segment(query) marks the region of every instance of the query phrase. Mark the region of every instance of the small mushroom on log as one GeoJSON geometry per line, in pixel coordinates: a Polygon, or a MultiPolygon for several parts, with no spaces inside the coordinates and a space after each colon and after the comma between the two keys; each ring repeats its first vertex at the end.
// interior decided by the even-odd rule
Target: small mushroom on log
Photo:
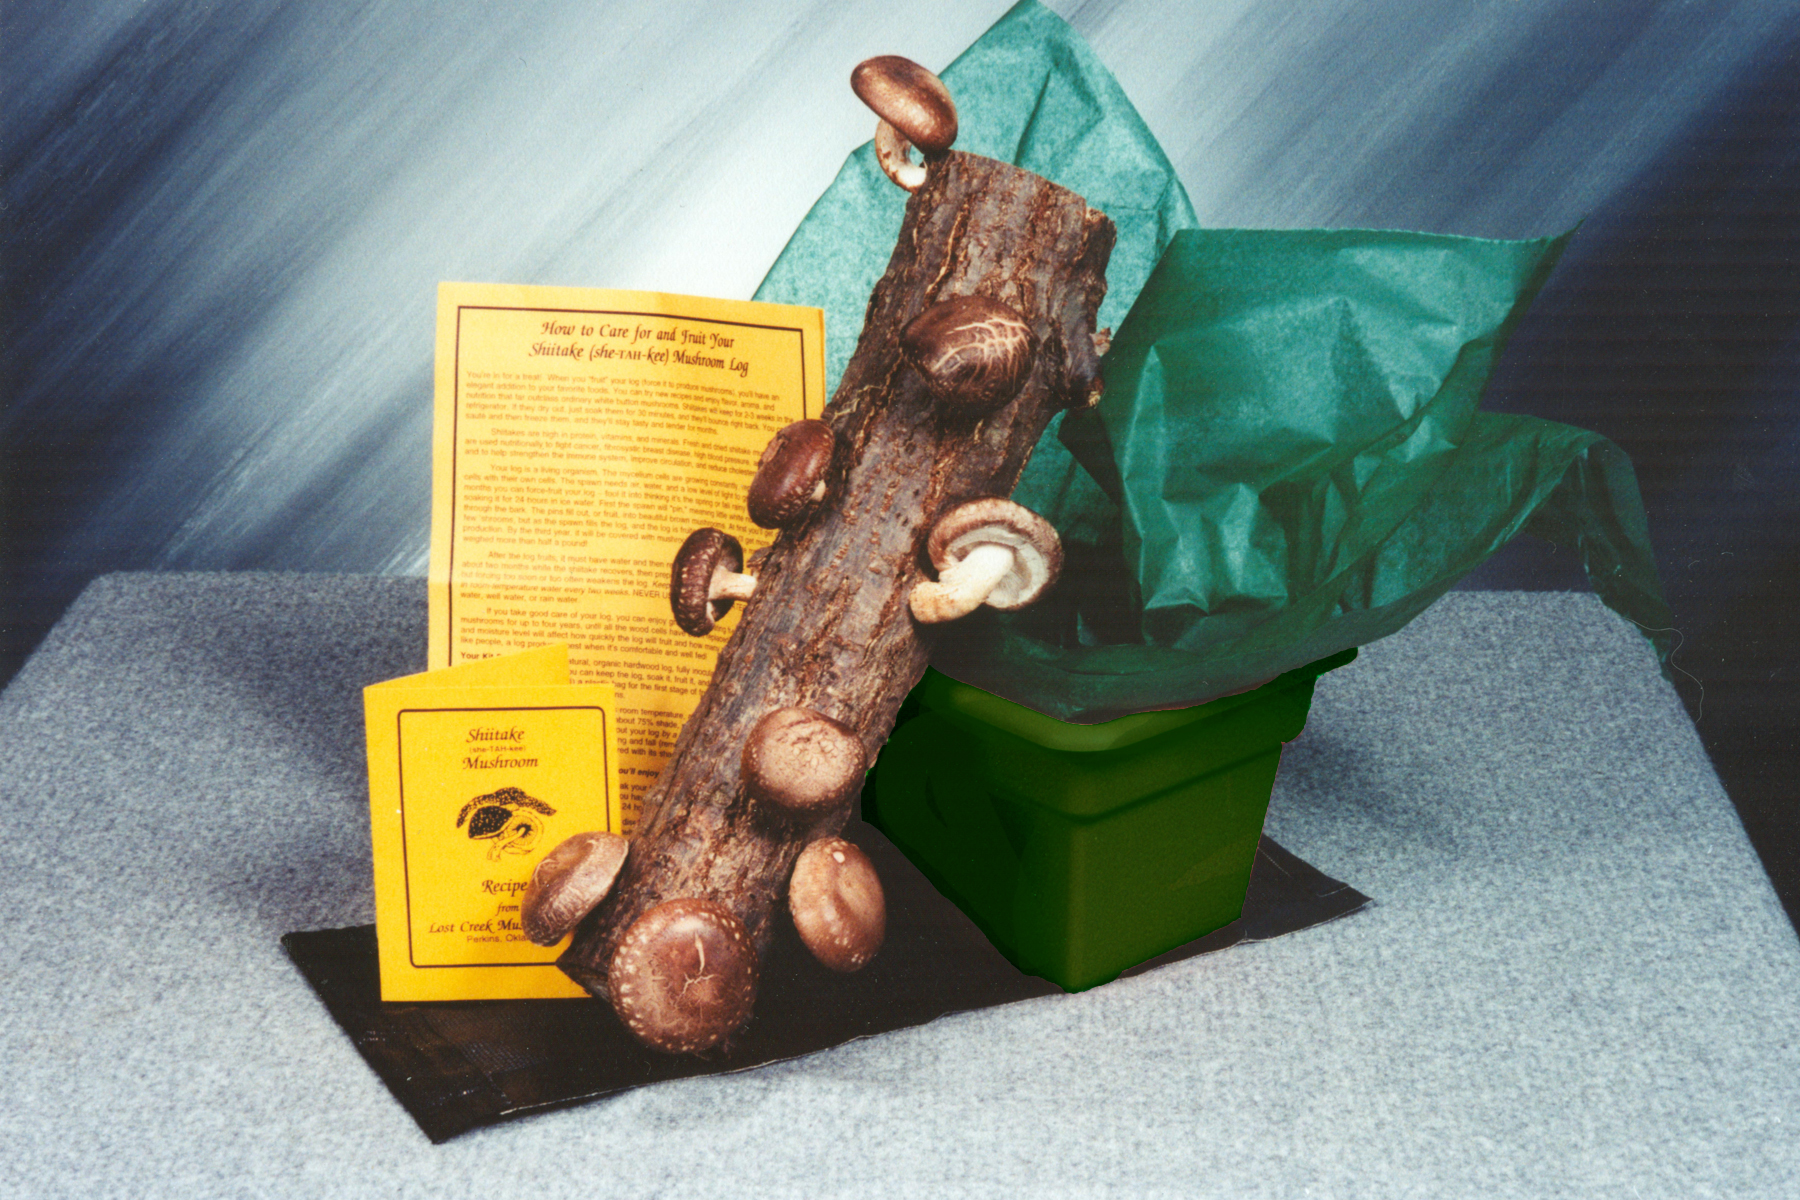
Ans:
{"type": "Polygon", "coordinates": [[[954,144],[959,126],[954,101],[941,79],[919,64],[900,56],[881,56],[860,62],[851,75],[852,89],[879,117],[874,143],[879,164],[892,181],[911,193],[924,184],[929,169],[911,161],[910,151],[915,145],[928,161],[943,154],[954,144]]]}
{"type": "Polygon", "coordinates": [[[809,419],[790,424],[777,432],[761,456],[757,472],[747,494],[747,509],[753,522],[761,528],[776,529],[797,523],[826,498],[835,448],[835,436],[830,425],[821,420],[809,419]]]}
{"type": "Polygon", "coordinates": [[[756,589],[756,577],[739,573],[743,565],[742,546],[735,537],[713,528],[701,528],[690,534],[679,549],[672,565],[670,593],[671,609],[679,628],[693,636],[704,636],[730,609],[734,601],[751,599],[756,589]]]}
{"type": "Polygon", "coordinates": [[[818,817],[847,804],[860,788],[869,765],[861,742],[849,727],[821,713],[801,707],[784,707],[766,714],[750,732],[743,751],[742,776],[748,796],[795,817],[818,817]]]}
{"type": "Polygon", "coordinates": [[[1010,494],[1041,435],[1057,412],[1086,404],[1100,374],[1093,335],[1114,236],[1113,224],[1079,196],[1017,167],[946,148],[931,152],[925,181],[908,199],[902,230],[886,272],[869,298],[862,337],[822,418],[835,437],[829,494],[800,522],[780,529],[755,579],[755,597],[720,653],[711,683],[677,737],[671,758],[644,798],[631,852],[609,898],[579,925],[559,964],[566,973],[612,1005],[646,1044],[676,1050],[701,1045],[700,1035],[663,1033],[644,1015],[639,962],[639,924],[668,904],[707,904],[737,920],[755,963],[771,944],[780,897],[789,896],[796,863],[808,843],[839,834],[852,806],[839,800],[814,819],[772,821],[753,791],[757,767],[748,746],[760,722],[779,709],[805,709],[840,722],[871,762],[889,733],[900,705],[924,672],[938,626],[912,619],[908,601],[929,578],[925,553],[936,518],[973,500],[1010,494]],[[921,371],[908,367],[901,336],[932,305],[974,295],[1005,305],[1028,330],[1031,346],[1015,397],[979,420],[947,419],[921,371]]]}
{"type": "Polygon", "coordinates": [[[919,583],[910,594],[910,607],[915,618],[930,625],[956,619],[985,604],[1004,611],[1022,609],[1035,601],[1057,578],[1063,561],[1060,540],[1054,528],[1042,517],[1009,500],[987,496],[952,509],[935,524],[928,542],[928,556],[940,573],[939,580],[919,583]]]}
{"type": "Polygon", "coordinates": [[[797,858],[789,890],[790,915],[803,942],[821,964],[834,971],[849,973],[864,967],[885,940],[885,896],[873,864],[859,847],[839,837],[828,837],[810,843],[797,858]]]}
{"type": "Polygon", "coordinates": [[[520,924],[527,939],[540,946],[554,946],[607,896],[628,853],[629,841],[621,835],[597,831],[574,835],[555,847],[537,865],[520,899],[520,924]]]}
{"type": "Polygon", "coordinates": [[[1032,369],[1036,342],[1027,323],[1010,307],[983,296],[959,296],[934,304],[908,325],[901,339],[901,352],[924,377],[932,396],[955,413],[984,416],[1014,399],[1032,369]]]}

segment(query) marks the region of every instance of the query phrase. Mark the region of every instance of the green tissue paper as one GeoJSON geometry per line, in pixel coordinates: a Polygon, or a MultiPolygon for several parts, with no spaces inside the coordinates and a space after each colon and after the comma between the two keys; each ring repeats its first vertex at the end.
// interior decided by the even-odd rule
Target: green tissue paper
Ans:
{"type": "MultiPolygon", "coordinates": [[[[1052,423],[1013,495],[1057,525],[1065,546],[1064,578],[1046,600],[1019,614],[982,610],[943,631],[932,664],[946,674],[1064,721],[1095,722],[1138,711],[1195,705],[1396,631],[1521,530],[1576,550],[1601,599],[1645,631],[1666,663],[1672,624],[1657,581],[1642,505],[1629,459],[1604,437],[1544,420],[1479,412],[1478,400],[1507,336],[1553,267],[1567,237],[1515,242],[1367,230],[1201,230],[1168,161],[1112,77],[1064,22],[1030,0],[1015,7],[942,74],[959,107],[959,148],[1016,163],[1078,192],[1119,226],[1100,325],[1116,327],[1099,406],[1052,423]]],[[[854,153],[775,263],[756,298],[824,306],[833,387],[860,333],[862,312],[897,238],[905,202],[865,146],[854,153]]]]}

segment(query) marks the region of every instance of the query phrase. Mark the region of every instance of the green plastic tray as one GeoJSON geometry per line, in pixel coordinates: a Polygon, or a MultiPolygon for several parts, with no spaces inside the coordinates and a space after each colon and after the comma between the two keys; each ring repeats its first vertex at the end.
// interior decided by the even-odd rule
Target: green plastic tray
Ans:
{"type": "Polygon", "coordinates": [[[1304,728],[1317,676],[1353,660],[1353,648],[1287,673],[1256,689],[1187,709],[1137,714],[1091,726],[1062,722],[930,671],[914,691],[874,770],[874,786],[864,793],[864,818],[882,830],[1019,968],[1075,992],[1108,981],[1120,972],[1228,924],[1239,917],[1283,745],[1304,728]]]}

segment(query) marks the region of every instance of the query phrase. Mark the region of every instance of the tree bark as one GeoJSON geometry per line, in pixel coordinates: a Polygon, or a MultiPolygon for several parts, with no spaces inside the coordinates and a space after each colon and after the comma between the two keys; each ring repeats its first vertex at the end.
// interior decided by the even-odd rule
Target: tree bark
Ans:
{"type": "Polygon", "coordinates": [[[758,810],[740,784],[740,759],[748,731],[767,711],[799,705],[834,717],[856,733],[872,763],[904,699],[926,667],[934,630],[911,618],[907,597],[931,569],[922,549],[936,516],[966,499],[1010,493],[1040,435],[1058,410],[1088,404],[1099,380],[1093,335],[1115,231],[1110,220],[1073,193],[1010,165],[953,151],[932,164],[928,181],[912,195],[891,264],[871,295],[858,347],[824,416],[838,438],[836,480],[824,504],[800,525],[781,531],[761,567],[755,592],[719,659],[709,688],[677,739],[672,759],[646,796],[626,867],[607,902],[584,921],[558,965],[591,992],[607,998],[607,967],[621,936],[644,911],[669,899],[695,897],[720,901],[744,922],[761,956],[766,953],[795,859],[806,842],[841,830],[847,810],[804,825],[758,810]],[[1039,343],[1033,370],[1018,398],[981,420],[943,415],[899,350],[900,333],[935,300],[974,294],[1000,300],[1024,316],[1039,343]]]}

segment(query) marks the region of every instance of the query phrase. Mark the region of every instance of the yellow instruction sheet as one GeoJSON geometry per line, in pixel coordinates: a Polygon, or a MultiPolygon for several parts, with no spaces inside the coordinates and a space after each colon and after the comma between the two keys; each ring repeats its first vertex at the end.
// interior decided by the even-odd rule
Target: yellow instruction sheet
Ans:
{"type": "Polygon", "coordinates": [[[699,701],[737,610],[703,639],[680,633],[670,614],[668,591],[672,557],[689,532],[710,525],[739,538],[747,557],[774,537],[749,522],[744,494],[771,435],[790,422],[820,415],[824,404],[823,315],[819,309],[643,292],[444,282],[440,285],[436,361],[429,660],[439,668],[549,642],[567,642],[573,682],[611,682],[617,690],[619,772],[626,832],[635,826],[640,797],[666,761],[681,723],[699,701]]]}
{"type": "Polygon", "coordinates": [[[393,680],[365,688],[378,951],[382,999],[404,1001],[577,997],[586,993],[553,964],[563,946],[539,947],[521,931],[520,902],[532,872],[545,853],[574,834],[619,830],[622,821],[613,751],[614,691],[604,684],[570,685],[567,647],[557,645],[393,680]]]}

